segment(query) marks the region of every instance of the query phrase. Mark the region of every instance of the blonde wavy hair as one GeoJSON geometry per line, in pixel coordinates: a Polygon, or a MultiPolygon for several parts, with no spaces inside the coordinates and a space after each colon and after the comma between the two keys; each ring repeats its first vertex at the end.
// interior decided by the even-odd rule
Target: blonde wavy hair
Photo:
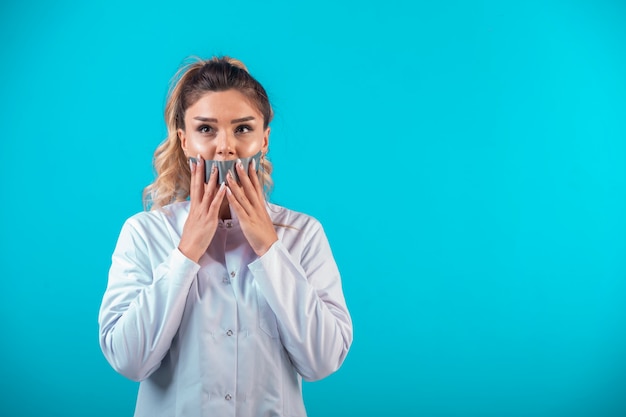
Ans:
{"type": "MultiPolygon", "coordinates": [[[[260,83],[251,76],[243,62],[227,56],[204,59],[194,57],[181,66],[170,82],[164,114],[167,130],[167,137],[155,150],[153,164],[156,174],[156,180],[143,190],[143,202],[145,210],[155,210],[175,202],[185,201],[189,197],[190,189],[190,169],[177,132],[178,128],[185,130],[184,118],[186,110],[208,91],[223,91],[234,89],[245,95],[257,108],[263,116],[265,130],[273,118],[273,111],[266,92],[260,83]]],[[[273,186],[271,174],[273,168],[271,162],[263,154],[258,171],[258,178],[263,187],[266,198],[268,198],[273,186]]]]}

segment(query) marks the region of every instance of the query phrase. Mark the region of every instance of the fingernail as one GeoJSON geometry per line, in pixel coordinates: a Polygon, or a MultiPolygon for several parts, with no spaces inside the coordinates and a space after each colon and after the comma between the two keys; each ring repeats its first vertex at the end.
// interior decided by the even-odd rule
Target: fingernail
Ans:
{"type": "Polygon", "coordinates": [[[195,164],[192,159],[189,159],[189,161],[190,171],[193,172],[195,171],[195,164]]]}
{"type": "Polygon", "coordinates": [[[256,163],[255,159],[252,159],[252,162],[251,162],[253,170],[257,171],[256,170],[256,163]]]}
{"type": "Polygon", "coordinates": [[[213,164],[211,170],[212,173],[215,173],[217,171],[217,167],[216,164],[213,164]]]}
{"type": "Polygon", "coordinates": [[[243,168],[243,167],[242,163],[240,159],[237,159],[237,165],[239,168],[243,168]]]}
{"type": "Polygon", "coordinates": [[[203,160],[200,154],[198,154],[197,157],[198,164],[202,164],[203,162],[203,160]]]}

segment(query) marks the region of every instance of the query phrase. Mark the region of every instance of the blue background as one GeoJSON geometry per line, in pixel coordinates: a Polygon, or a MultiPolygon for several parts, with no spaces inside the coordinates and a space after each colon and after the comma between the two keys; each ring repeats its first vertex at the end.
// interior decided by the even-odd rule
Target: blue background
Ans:
{"type": "Polygon", "coordinates": [[[324,224],[343,276],[345,293],[354,321],[354,345],[342,369],[325,380],[303,385],[309,416],[557,417],[626,416],[626,5],[618,1],[390,1],[368,3],[341,1],[156,1],[9,1],[0,5],[1,177],[0,416],[131,416],[138,386],[112,371],[98,347],[97,314],[115,241],[124,219],[141,210],[141,191],[152,179],[151,155],[166,133],[162,117],[168,81],[186,56],[230,55],[243,60],[268,91],[276,111],[269,152],[275,166],[273,202],[316,216],[324,224]]]}

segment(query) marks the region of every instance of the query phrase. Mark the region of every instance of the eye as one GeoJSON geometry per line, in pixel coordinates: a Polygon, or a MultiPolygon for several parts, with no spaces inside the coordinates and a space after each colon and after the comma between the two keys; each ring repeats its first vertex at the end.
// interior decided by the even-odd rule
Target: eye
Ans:
{"type": "Polygon", "coordinates": [[[248,125],[240,125],[236,127],[235,132],[238,133],[248,133],[252,131],[253,129],[248,125]]]}
{"type": "Polygon", "coordinates": [[[199,132],[204,134],[211,133],[213,132],[213,128],[210,126],[206,125],[202,125],[198,127],[198,130],[199,132]]]}

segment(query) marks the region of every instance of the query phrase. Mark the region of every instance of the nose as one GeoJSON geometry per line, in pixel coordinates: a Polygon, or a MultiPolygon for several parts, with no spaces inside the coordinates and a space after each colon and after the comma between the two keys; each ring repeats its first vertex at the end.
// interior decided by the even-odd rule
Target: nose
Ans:
{"type": "Polygon", "coordinates": [[[218,134],[217,139],[216,154],[220,156],[222,160],[234,159],[235,153],[235,139],[232,135],[225,131],[223,131],[218,134]]]}

